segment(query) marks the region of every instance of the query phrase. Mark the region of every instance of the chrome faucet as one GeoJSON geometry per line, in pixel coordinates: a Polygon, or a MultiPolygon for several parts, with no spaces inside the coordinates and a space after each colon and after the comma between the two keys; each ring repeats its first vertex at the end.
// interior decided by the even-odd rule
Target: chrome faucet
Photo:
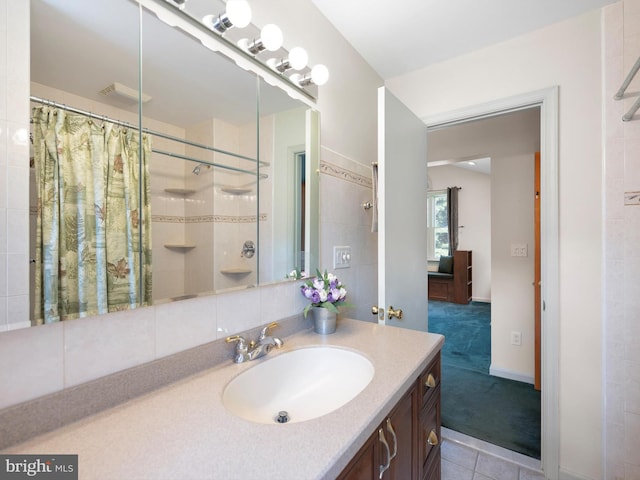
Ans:
{"type": "Polygon", "coordinates": [[[284,343],[280,338],[267,335],[268,330],[277,326],[278,322],[272,322],[262,329],[257,341],[252,341],[247,345],[246,341],[242,336],[238,335],[228,337],[224,340],[228,343],[236,342],[235,354],[233,362],[238,363],[254,360],[263,356],[270,352],[274,347],[280,349],[284,343]]]}

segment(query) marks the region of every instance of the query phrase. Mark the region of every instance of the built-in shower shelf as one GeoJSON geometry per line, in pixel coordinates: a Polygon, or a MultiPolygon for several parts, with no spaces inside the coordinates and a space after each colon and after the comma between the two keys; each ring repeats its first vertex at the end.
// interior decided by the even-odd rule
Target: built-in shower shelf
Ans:
{"type": "Polygon", "coordinates": [[[234,195],[240,195],[252,192],[252,188],[242,187],[226,186],[222,186],[221,189],[223,192],[230,193],[234,195]]]}
{"type": "Polygon", "coordinates": [[[250,269],[241,267],[237,267],[235,268],[228,268],[222,269],[219,271],[223,274],[230,275],[245,275],[250,273],[253,271],[250,269]]]}
{"type": "Polygon", "coordinates": [[[191,195],[197,192],[193,189],[177,188],[165,188],[164,191],[168,193],[185,196],[190,195],[191,195]]]}
{"type": "Polygon", "coordinates": [[[186,250],[191,249],[196,247],[196,245],[191,243],[166,243],[168,244],[164,244],[165,248],[172,249],[177,249],[186,250]]]}

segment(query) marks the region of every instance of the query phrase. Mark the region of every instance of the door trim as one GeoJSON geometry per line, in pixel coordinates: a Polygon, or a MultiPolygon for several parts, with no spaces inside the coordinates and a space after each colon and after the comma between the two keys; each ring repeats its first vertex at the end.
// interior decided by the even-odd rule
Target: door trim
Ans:
{"type": "Polygon", "coordinates": [[[558,480],[559,470],[559,400],[558,377],[559,353],[559,206],[558,179],[558,85],[548,88],[467,107],[422,118],[429,131],[482,118],[486,118],[506,113],[533,107],[540,107],[541,129],[541,278],[542,311],[541,320],[541,362],[542,384],[541,403],[542,416],[541,449],[541,465],[547,479],[558,480]]]}

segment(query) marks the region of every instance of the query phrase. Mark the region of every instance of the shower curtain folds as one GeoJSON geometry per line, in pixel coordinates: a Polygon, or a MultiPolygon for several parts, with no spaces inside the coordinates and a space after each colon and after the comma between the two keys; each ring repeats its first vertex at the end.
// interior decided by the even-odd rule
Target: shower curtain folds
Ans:
{"type": "Polygon", "coordinates": [[[36,264],[34,322],[41,324],[132,308],[151,303],[151,251],[150,192],[147,160],[150,154],[150,140],[143,135],[141,145],[138,131],[106,122],[99,124],[84,116],[45,106],[32,109],[35,176],[37,193],[36,264]]]}

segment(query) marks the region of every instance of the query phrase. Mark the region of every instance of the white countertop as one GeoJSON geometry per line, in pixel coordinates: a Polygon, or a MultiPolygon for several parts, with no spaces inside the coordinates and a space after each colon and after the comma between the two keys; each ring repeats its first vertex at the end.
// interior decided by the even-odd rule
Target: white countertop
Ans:
{"type": "Polygon", "coordinates": [[[3,453],[30,454],[79,454],[79,479],[132,480],[136,479],[169,480],[196,479],[227,480],[264,479],[297,480],[335,478],[442,346],[443,336],[341,318],[336,333],[325,336],[306,330],[287,337],[283,348],[255,361],[237,365],[230,361],[60,429],[7,449],[3,453]],[[334,345],[352,349],[365,355],[374,364],[375,374],[370,384],[350,402],[325,416],[299,423],[266,425],[253,423],[235,416],[226,410],[221,399],[223,389],[231,379],[244,370],[287,351],[311,345],[334,345]]]}

